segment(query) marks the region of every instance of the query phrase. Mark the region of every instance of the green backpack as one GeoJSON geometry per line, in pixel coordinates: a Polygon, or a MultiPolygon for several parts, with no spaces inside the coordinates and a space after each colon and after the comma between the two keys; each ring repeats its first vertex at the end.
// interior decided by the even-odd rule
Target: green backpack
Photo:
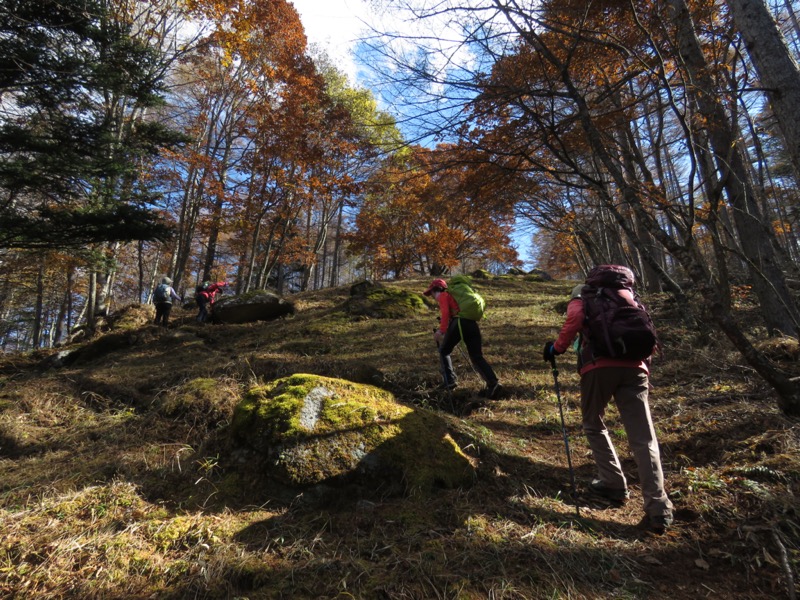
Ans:
{"type": "Polygon", "coordinates": [[[454,298],[459,306],[459,312],[456,316],[476,321],[482,320],[485,312],[485,301],[481,295],[476,292],[472,286],[471,279],[465,275],[457,275],[449,280],[447,290],[454,298]]]}

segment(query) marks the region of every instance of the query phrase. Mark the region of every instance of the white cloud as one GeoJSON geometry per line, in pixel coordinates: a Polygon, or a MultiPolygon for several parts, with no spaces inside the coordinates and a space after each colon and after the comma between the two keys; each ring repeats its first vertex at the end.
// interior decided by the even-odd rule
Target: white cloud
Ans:
{"type": "Polygon", "coordinates": [[[348,75],[352,81],[356,83],[357,69],[353,54],[358,39],[364,36],[367,29],[364,24],[373,14],[365,0],[290,0],[299,14],[310,45],[317,44],[326,51],[338,68],[348,75]]]}

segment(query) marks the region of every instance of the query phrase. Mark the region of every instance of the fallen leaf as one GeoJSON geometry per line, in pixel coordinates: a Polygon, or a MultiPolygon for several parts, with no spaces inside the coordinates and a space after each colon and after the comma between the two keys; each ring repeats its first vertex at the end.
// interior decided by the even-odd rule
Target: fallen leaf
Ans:
{"type": "Polygon", "coordinates": [[[703,559],[696,559],[695,561],[695,565],[699,568],[704,569],[702,570],[708,571],[710,568],[710,564],[703,559]]]}
{"type": "Polygon", "coordinates": [[[662,565],[663,563],[658,559],[652,556],[647,555],[642,558],[642,562],[653,565],[662,565]]]}

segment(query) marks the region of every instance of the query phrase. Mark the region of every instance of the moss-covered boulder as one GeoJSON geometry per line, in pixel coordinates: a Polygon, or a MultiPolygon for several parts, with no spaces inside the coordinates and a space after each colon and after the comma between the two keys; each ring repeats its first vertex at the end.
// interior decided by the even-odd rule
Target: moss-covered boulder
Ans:
{"type": "Polygon", "coordinates": [[[474,279],[491,279],[491,274],[488,270],[484,269],[478,269],[469,274],[474,279]]]}
{"type": "Polygon", "coordinates": [[[235,324],[271,320],[296,313],[294,303],[278,295],[265,290],[255,290],[238,296],[223,296],[213,304],[213,318],[215,322],[235,324]]]}
{"type": "Polygon", "coordinates": [[[155,307],[151,304],[134,304],[123,307],[108,317],[108,324],[109,328],[116,331],[137,329],[153,322],[155,315],[155,307]]]}
{"type": "Polygon", "coordinates": [[[542,282],[543,281],[553,281],[553,277],[548,273],[542,270],[538,269],[530,270],[525,278],[526,281],[542,282]]]}
{"type": "Polygon", "coordinates": [[[382,285],[378,283],[366,281],[351,286],[351,296],[345,304],[346,311],[353,316],[363,316],[371,318],[405,318],[429,310],[420,294],[382,285]]]}
{"type": "Polygon", "coordinates": [[[235,407],[241,399],[238,386],[235,382],[211,378],[196,378],[184,382],[177,386],[168,390],[160,396],[157,408],[159,413],[171,419],[179,419],[189,423],[194,427],[202,431],[213,429],[229,421],[235,407]]]}
{"type": "Polygon", "coordinates": [[[108,315],[104,314],[96,316],[94,332],[89,332],[85,325],[73,329],[68,340],[68,344],[83,342],[98,333],[103,333],[111,331],[122,332],[139,329],[153,322],[155,314],[155,306],[151,304],[131,304],[122,307],[108,315]]]}
{"type": "Polygon", "coordinates": [[[297,374],[251,389],[235,410],[231,430],[235,448],[242,463],[255,464],[262,474],[286,485],[300,487],[318,484],[357,483],[386,492],[428,491],[438,486],[453,487],[470,485],[474,478],[474,467],[449,434],[445,422],[434,414],[405,406],[397,402],[391,394],[377,387],[308,374],[297,374]]]}

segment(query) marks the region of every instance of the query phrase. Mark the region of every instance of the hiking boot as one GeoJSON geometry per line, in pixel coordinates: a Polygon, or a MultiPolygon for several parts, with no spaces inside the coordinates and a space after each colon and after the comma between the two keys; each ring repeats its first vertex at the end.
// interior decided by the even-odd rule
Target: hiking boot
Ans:
{"type": "Polygon", "coordinates": [[[615,488],[608,487],[605,482],[599,479],[593,479],[589,485],[590,491],[598,496],[615,503],[622,504],[629,498],[629,493],[627,489],[615,488]]]}
{"type": "Polygon", "coordinates": [[[453,383],[442,383],[437,386],[436,390],[441,391],[446,391],[448,392],[453,390],[457,388],[458,384],[455,382],[451,382],[453,383]]]}
{"type": "Polygon", "coordinates": [[[479,396],[484,397],[488,399],[495,399],[499,395],[502,390],[502,387],[499,382],[495,382],[494,384],[488,385],[482,390],[478,394],[479,396]]]}
{"type": "Polygon", "coordinates": [[[645,515],[639,525],[642,528],[659,535],[665,533],[666,529],[672,525],[673,521],[673,515],[670,513],[663,515],[645,515]]]}

